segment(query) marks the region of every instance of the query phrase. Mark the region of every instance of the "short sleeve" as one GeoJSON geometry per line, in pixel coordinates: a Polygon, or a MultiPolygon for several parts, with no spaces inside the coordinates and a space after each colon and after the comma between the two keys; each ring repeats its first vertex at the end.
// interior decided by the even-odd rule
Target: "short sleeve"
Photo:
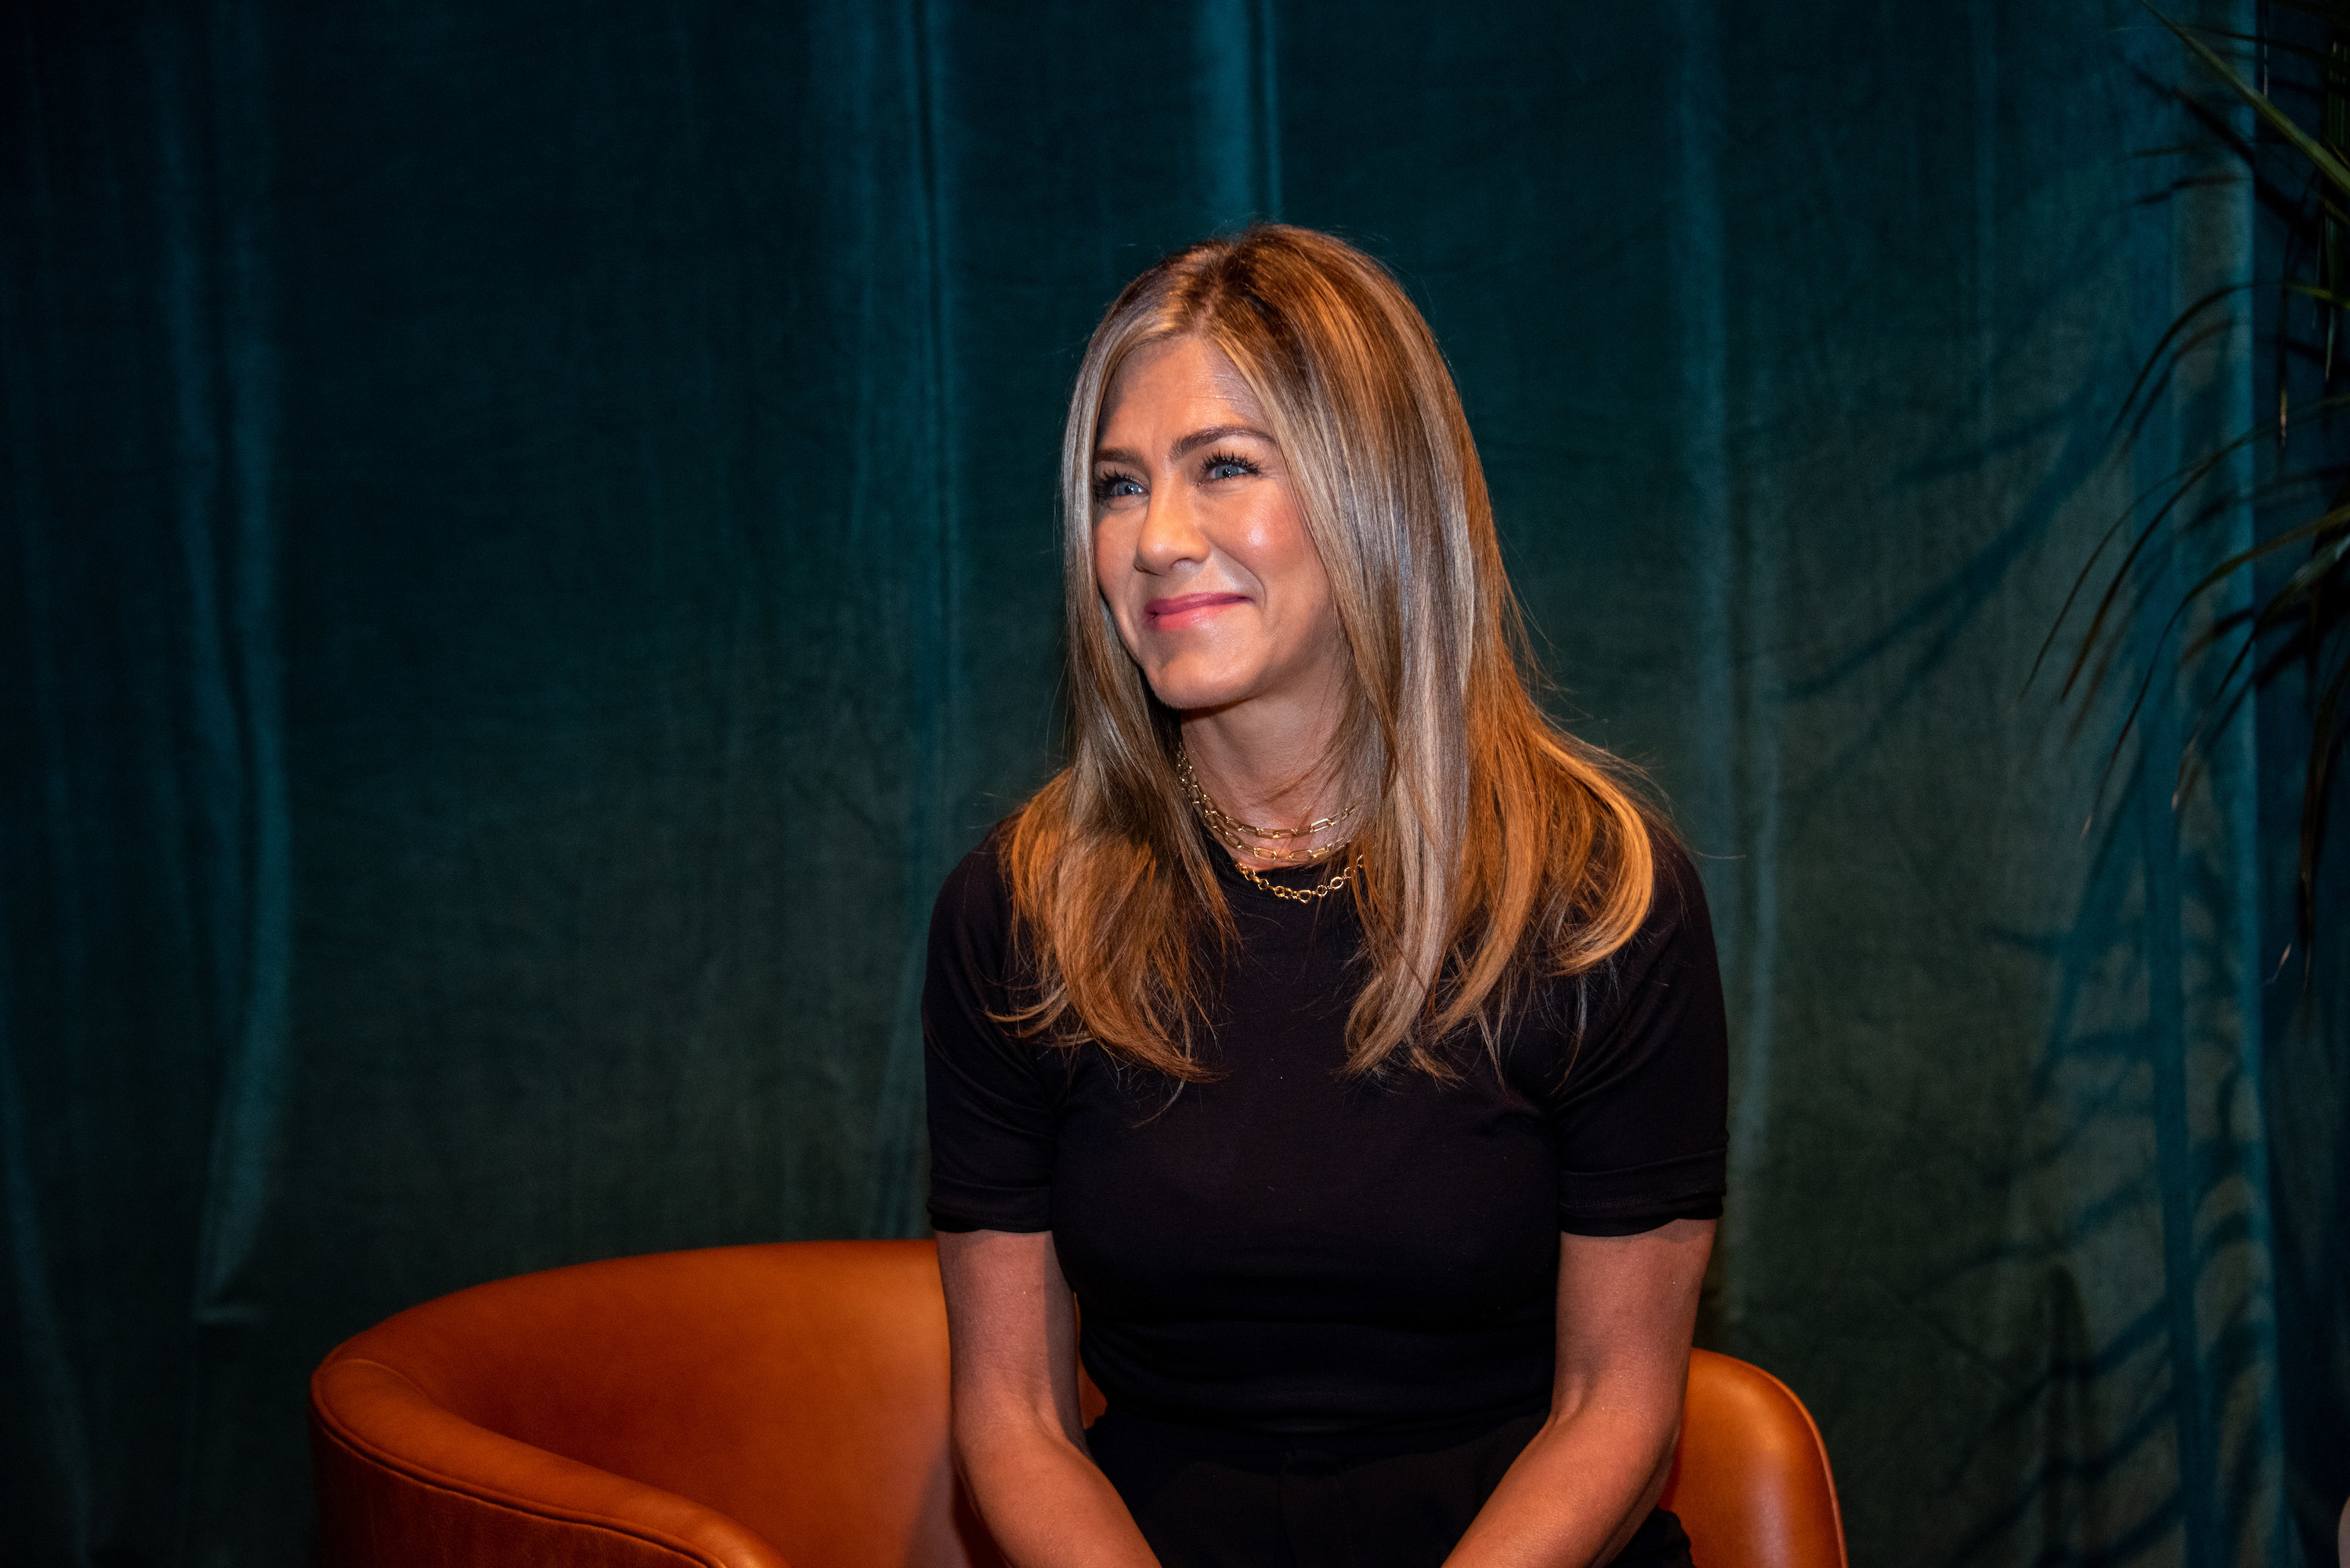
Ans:
{"type": "Polygon", "coordinates": [[[1014,1036],[990,1014],[1003,1014],[1011,1006],[1011,907],[991,837],[951,872],[933,907],[921,1008],[931,1169],[930,1212],[937,1231],[962,1231],[983,1229],[1032,1233],[1049,1230],[1057,1116],[1038,1061],[1044,1048],[1014,1036]]]}
{"type": "Polygon", "coordinates": [[[1718,962],[1703,888],[1688,857],[1665,832],[1655,832],[1656,884],[1650,912],[1635,938],[1597,971],[1583,978],[1582,1026],[1566,1072],[1555,1081],[1548,1102],[1558,1148],[1558,1200],[1561,1230],[1585,1235],[1630,1235],[1679,1218],[1718,1219],[1726,1188],[1728,1076],[1726,1027],[1718,962]]]}

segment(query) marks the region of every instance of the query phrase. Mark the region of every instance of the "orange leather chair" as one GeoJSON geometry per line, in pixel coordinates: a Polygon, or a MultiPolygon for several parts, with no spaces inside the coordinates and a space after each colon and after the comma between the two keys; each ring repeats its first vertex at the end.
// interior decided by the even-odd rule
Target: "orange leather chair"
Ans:
{"type": "MultiPolygon", "coordinates": [[[[948,1455],[948,1337],[931,1242],[847,1241],[734,1247],[624,1259],[527,1275],[466,1290],[402,1313],[337,1348],[312,1378],[312,1433],[322,1561],[328,1568],[419,1568],[430,1564],[595,1564],[601,1568],[961,1568],[1001,1563],[954,1481],[948,1455]]],[[[1700,1568],[1844,1568],[1845,1546],[1826,1457],[1809,1415],[1777,1379],[1740,1361],[1700,1351],[1693,1357],[1684,1432],[1664,1501],[1685,1522],[1700,1568]]]]}

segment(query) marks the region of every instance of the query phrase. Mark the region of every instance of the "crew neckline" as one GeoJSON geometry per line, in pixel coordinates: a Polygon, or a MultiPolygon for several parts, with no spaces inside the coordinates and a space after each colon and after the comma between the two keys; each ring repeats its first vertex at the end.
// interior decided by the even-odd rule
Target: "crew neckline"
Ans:
{"type": "MultiPolygon", "coordinates": [[[[1229,889],[1238,887],[1261,902],[1301,909],[1317,908],[1326,903],[1342,902],[1352,908],[1352,892],[1345,889],[1307,904],[1280,898],[1251,882],[1241,870],[1231,851],[1202,826],[1197,828],[1215,869],[1216,877],[1229,889]]],[[[1259,869],[1257,874],[1277,888],[1307,888],[1326,878],[1332,869],[1332,862],[1325,861],[1307,866],[1259,869]]]]}

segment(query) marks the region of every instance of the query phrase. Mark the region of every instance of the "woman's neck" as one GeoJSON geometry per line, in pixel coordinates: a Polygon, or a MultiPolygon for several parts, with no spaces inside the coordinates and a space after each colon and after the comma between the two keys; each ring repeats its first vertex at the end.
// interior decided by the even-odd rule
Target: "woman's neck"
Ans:
{"type": "MultiPolygon", "coordinates": [[[[1293,829],[1341,814],[1349,805],[1347,781],[1333,758],[1339,718],[1331,704],[1299,711],[1267,710],[1254,703],[1184,717],[1182,735],[1197,783],[1215,806],[1239,822],[1268,828],[1293,829]]],[[[1260,868],[1295,863],[1295,857],[1277,851],[1321,850],[1350,836],[1357,824],[1347,822],[1303,839],[1284,839],[1234,849],[1235,856],[1260,868]]]]}

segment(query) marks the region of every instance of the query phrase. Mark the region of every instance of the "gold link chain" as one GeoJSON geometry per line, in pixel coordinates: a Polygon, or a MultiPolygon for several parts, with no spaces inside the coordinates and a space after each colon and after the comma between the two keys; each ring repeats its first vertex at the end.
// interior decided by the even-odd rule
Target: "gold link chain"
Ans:
{"type": "Polygon", "coordinates": [[[1213,837],[1234,853],[1236,868],[1252,885],[1278,898],[1299,903],[1313,903],[1347,887],[1354,872],[1354,863],[1350,855],[1326,881],[1308,888],[1293,888],[1270,882],[1247,862],[1246,856],[1305,865],[1326,861],[1348,850],[1349,838],[1317,848],[1279,848],[1246,842],[1243,835],[1262,839],[1288,840],[1305,838],[1336,826],[1352,817],[1355,808],[1351,805],[1334,815],[1295,828],[1263,828],[1242,823],[1219,808],[1199,784],[1186,748],[1179,746],[1177,760],[1178,779],[1213,837]]]}

